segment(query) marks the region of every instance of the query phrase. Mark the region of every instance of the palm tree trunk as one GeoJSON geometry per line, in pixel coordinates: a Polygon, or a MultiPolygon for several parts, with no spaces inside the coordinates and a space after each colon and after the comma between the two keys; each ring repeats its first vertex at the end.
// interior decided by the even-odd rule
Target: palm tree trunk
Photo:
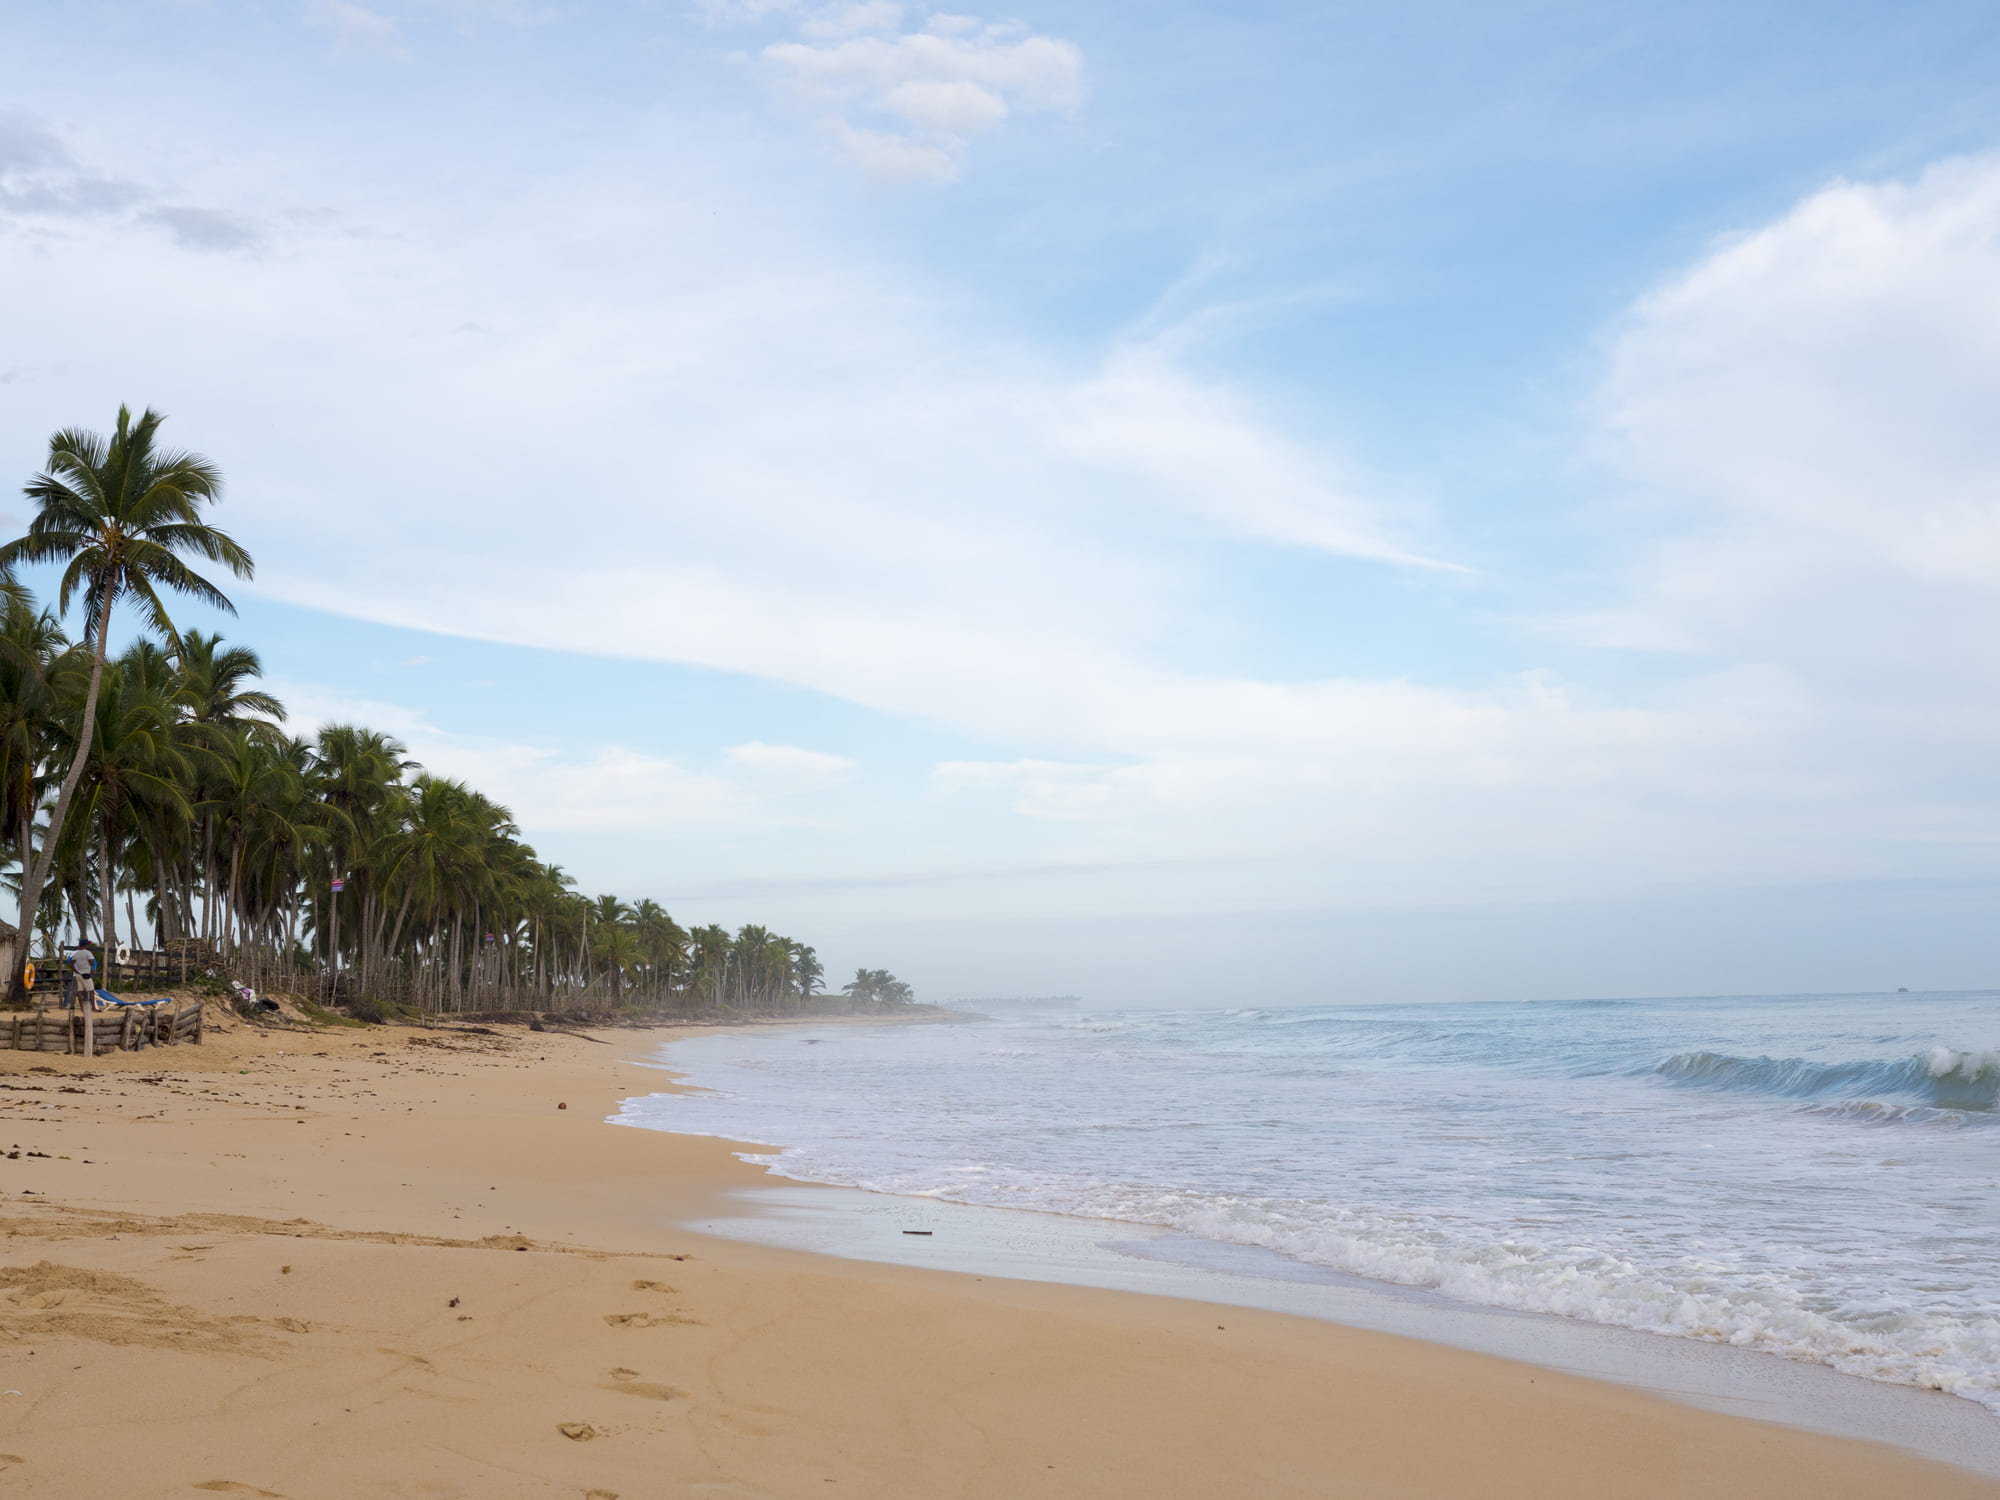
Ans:
{"type": "Polygon", "coordinates": [[[103,919],[102,924],[104,955],[103,969],[108,971],[115,943],[115,896],[112,870],[110,829],[111,813],[108,807],[99,820],[99,884],[103,919]]]}
{"type": "MultiPolygon", "coordinates": [[[[340,893],[329,886],[329,971],[332,976],[334,997],[338,999],[338,972],[340,959],[339,944],[340,893]]],[[[341,863],[337,847],[334,852],[331,881],[343,880],[341,863]]]]}
{"type": "Polygon", "coordinates": [[[232,846],[226,908],[223,914],[225,924],[221,935],[224,945],[224,958],[233,959],[237,950],[236,935],[236,924],[232,921],[238,902],[242,846],[240,839],[232,839],[232,846]]]}
{"type": "MultiPolygon", "coordinates": [[[[96,707],[100,692],[105,661],[112,600],[104,599],[93,654],[92,672],[85,702],[77,750],[50,816],[50,823],[44,846],[31,865],[24,861],[19,924],[23,934],[31,930],[43,887],[50,872],[68,809],[88,758],[94,733],[96,707]]],[[[10,997],[20,992],[21,976],[18,966],[8,985],[10,997]]]]}

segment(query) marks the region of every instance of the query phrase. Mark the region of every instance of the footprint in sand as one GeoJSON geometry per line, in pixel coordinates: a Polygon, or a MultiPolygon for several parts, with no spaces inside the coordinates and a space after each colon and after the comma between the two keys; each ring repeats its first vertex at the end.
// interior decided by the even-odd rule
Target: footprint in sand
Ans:
{"type": "Polygon", "coordinates": [[[613,1327],[628,1328],[647,1328],[677,1325],[692,1325],[697,1321],[670,1313],[641,1313],[602,1314],[605,1323],[613,1327]]]}
{"type": "MultiPolygon", "coordinates": [[[[699,1321],[671,1312],[603,1314],[604,1322],[614,1327],[645,1328],[675,1325],[697,1325],[699,1321]]],[[[672,1295],[676,1290],[672,1285],[652,1280],[635,1280],[630,1284],[633,1291],[672,1295]]]]}
{"type": "Polygon", "coordinates": [[[608,1391],[647,1399],[663,1401],[686,1398],[685,1392],[666,1384],[639,1380],[639,1372],[621,1367],[610,1371],[608,1380],[599,1387],[608,1391]]]}

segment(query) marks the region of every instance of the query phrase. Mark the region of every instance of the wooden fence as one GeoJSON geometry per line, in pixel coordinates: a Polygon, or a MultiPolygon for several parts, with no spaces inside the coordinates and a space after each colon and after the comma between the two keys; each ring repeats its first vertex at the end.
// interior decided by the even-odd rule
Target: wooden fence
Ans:
{"type": "Polygon", "coordinates": [[[116,1050],[137,1050],[156,1045],[202,1044],[203,1038],[203,1014],[199,1003],[188,1005],[137,1007],[101,1013],[86,1009],[81,1012],[24,1011],[0,1013],[0,1048],[81,1055],[104,1055],[116,1050]]]}

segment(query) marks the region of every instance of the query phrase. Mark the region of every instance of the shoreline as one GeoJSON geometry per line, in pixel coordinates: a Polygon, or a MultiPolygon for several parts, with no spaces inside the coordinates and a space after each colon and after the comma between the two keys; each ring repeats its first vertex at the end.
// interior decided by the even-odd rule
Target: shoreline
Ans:
{"type": "Polygon", "coordinates": [[[0,1264],[0,1472],[23,1495],[510,1495],[624,1496],[662,1493],[1202,1497],[1225,1493],[1440,1497],[1880,1496],[2000,1497],[1992,1479],[1883,1446],[1721,1415],[1616,1385],[1402,1337],[1251,1308],[808,1254],[676,1229],[771,1179],[732,1154],[758,1145],[610,1125],[624,1097],[662,1090],[656,1047],[696,1028],[589,1036],[374,1029],[303,1034],[232,1029],[203,1045],[93,1059],[0,1052],[7,1242],[0,1264]]]}
{"type": "MultiPolygon", "coordinates": [[[[847,1260],[1039,1281],[1258,1309],[1485,1354],[1658,1395],[1694,1407],[1831,1435],[1863,1438],[2000,1478],[2000,1418],[1976,1401],[1915,1385],[1872,1379],[1766,1351],[1551,1314],[1459,1301],[1433,1290],[1364,1278],[1282,1255],[1136,1220],[1108,1219],[1044,1209],[987,1205],[924,1193],[901,1194],[783,1174],[781,1147],[749,1162],[766,1174],[757,1186],[731,1189],[714,1215],[689,1219],[683,1227],[728,1238],[847,1260]]],[[[670,1055],[679,1038],[659,1044],[669,1094],[701,1089],[695,1065],[670,1055]]],[[[658,1131],[638,1117],[618,1122],[658,1131]]]]}

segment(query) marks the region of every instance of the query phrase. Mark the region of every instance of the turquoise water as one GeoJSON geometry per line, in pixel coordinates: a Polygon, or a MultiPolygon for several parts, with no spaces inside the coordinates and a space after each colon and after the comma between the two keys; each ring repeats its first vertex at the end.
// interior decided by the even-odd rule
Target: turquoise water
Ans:
{"type": "Polygon", "coordinates": [[[782,1177],[1154,1225],[1462,1300],[1758,1349],[1868,1377],[1953,1391],[2000,1410],[2000,1109],[2000,994],[1955,994],[1052,1014],[957,1025],[757,1030],[674,1044],[668,1058],[713,1092],[631,1100],[620,1118],[656,1128],[786,1143],[767,1163],[782,1177]]]}

